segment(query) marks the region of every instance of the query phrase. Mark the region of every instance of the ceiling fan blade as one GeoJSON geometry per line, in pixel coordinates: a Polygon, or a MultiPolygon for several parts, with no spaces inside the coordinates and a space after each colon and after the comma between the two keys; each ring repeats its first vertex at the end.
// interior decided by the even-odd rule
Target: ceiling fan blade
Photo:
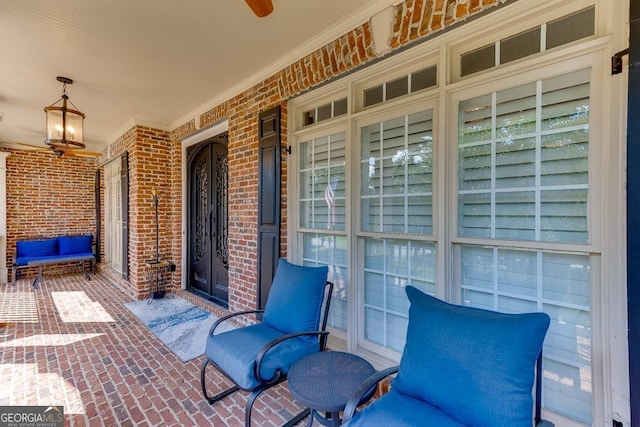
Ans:
{"type": "Polygon", "coordinates": [[[36,145],[14,141],[15,142],[10,142],[0,141],[0,146],[8,148],[19,149],[27,151],[40,152],[52,152],[59,157],[63,156],[92,157],[97,157],[102,156],[102,153],[83,150],[79,150],[72,148],[53,147],[36,145]]]}
{"type": "Polygon", "coordinates": [[[264,17],[268,15],[273,11],[273,7],[272,0],[244,0],[258,17],[264,17]]]}
{"type": "Polygon", "coordinates": [[[48,147],[29,144],[27,143],[17,142],[13,141],[15,142],[4,142],[0,143],[1,145],[6,147],[8,148],[25,147],[32,149],[32,151],[48,151],[49,149],[48,147]]]}
{"type": "Polygon", "coordinates": [[[102,153],[83,150],[84,149],[76,149],[69,147],[70,148],[59,147],[55,147],[54,152],[58,151],[62,153],[61,156],[66,155],[80,157],[97,157],[102,155],[102,153]]]}
{"type": "Polygon", "coordinates": [[[75,150],[77,151],[73,151],[73,154],[77,156],[88,157],[97,157],[102,156],[102,153],[96,152],[87,151],[83,150],[81,151],[75,150]]]}

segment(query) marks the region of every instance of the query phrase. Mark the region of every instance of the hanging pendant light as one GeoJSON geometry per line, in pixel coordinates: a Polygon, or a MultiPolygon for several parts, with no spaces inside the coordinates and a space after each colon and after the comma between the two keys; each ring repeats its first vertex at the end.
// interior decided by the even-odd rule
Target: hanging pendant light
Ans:
{"type": "Polygon", "coordinates": [[[46,136],[45,143],[51,147],[57,155],[61,155],[65,152],[76,149],[84,149],[85,145],[83,141],[83,121],[85,117],[69,99],[66,89],[66,85],[74,83],[72,79],[58,76],[57,80],[63,84],[62,98],[55,103],[44,108],[46,115],[46,136]]]}

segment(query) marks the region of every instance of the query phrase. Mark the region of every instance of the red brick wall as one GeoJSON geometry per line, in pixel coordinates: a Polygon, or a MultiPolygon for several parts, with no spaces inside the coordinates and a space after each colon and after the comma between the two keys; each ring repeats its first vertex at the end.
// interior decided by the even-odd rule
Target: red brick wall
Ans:
{"type": "Polygon", "coordinates": [[[7,267],[11,266],[16,241],[37,237],[52,237],[61,235],[80,234],[96,234],[95,193],[95,159],[86,157],[56,157],[53,153],[18,150],[8,150],[12,153],[7,159],[7,267]]]}
{"type": "MultiPolygon", "coordinates": [[[[159,254],[162,259],[177,262],[174,258],[174,225],[175,217],[171,208],[174,202],[172,146],[169,142],[167,132],[143,126],[134,126],[109,147],[109,155],[100,160],[102,167],[108,162],[119,158],[123,153],[128,152],[129,180],[129,251],[129,277],[127,281],[112,273],[107,273],[129,293],[136,298],[143,298],[148,296],[149,283],[147,275],[146,263],[155,260],[156,245],[155,207],[152,196],[154,190],[159,196],[158,212],[159,236],[159,254]]],[[[104,189],[104,180],[101,185],[104,189]]]]}

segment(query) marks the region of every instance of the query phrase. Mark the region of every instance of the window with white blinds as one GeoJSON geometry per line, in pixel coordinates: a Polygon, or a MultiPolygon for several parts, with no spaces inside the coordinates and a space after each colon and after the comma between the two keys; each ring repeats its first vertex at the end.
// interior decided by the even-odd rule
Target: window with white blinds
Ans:
{"type": "Polygon", "coordinates": [[[361,132],[361,230],[367,232],[378,232],[431,235],[433,231],[432,192],[432,165],[433,159],[432,110],[427,110],[362,127],[361,132]]]}
{"type": "Polygon", "coordinates": [[[404,290],[405,285],[411,285],[429,294],[435,294],[435,247],[434,243],[408,240],[364,238],[364,339],[399,352],[404,348],[406,334],[409,303],[404,290]]]}
{"type": "Polygon", "coordinates": [[[345,230],[345,136],[342,132],[335,134],[313,139],[300,143],[300,224],[302,228],[316,229],[345,230]]]}
{"type": "Polygon", "coordinates": [[[302,233],[303,245],[303,256],[304,264],[314,266],[328,266],[329,270],[328,278],[334,285],[328,321],[328,324],[334,328],[346,331],[347,325],[347,289],[348,279],[347,256],[347,238],[343,235],[311,233],[302,233]]]}
{"type": "Polygon", "coordinates": [[[401,352],[405,341],[408,313],[408,302],[403,288],[408,284],[433,294],[435,290],[435,243],[418,240],[421,236],[433,235],[433,175],[433,110],[424,110],[361,127],[361,231],[367,235],[361,239],[364,249],[364,340],[401,352]],[[390,233],[400,235],[392,239],[385,237],[390,233]]]}
{"type": "Polygon", "coordinates": [[[587,243],[587,229],[588,158],[589,70],[584,70],[467,100],[459,104],[459,117],[460,123],[458,149],[459,174],[458,209],[458,232],[461,237],[491,238],[571,243],[587,243]]]}
{"type": "Polygon", "coordinates": [[[303,260],[305,265],[325,265],[329,267],[329,280],[334,283],[334,288],[328,321],[331,326],[337,329],[346,330],[347,318],[347,286],[348,282],[347,265],[347,239],[345,233],[345,138],[344,131],[300,142],[299,148],[299,184],[300,234],[303,260]]]}
{"type": "Polygon", "coordinates": [[[454,264],[461,284],[461,299],[464,304],[506,312],[544,311],[553,319],[544,345],[544,407],[589,424],[592,419],[591,304],[590,255],[587,247],[582,254],[566,249],[589,243],[587,215],[589,183],[588,178],[590,73],[587,69],[472,98],[459,103],[458,167],[458,236],[478,243],[456,245],[454,264]],[[545,242],[547,249],[514,248],[520,241],[545,242]]]}

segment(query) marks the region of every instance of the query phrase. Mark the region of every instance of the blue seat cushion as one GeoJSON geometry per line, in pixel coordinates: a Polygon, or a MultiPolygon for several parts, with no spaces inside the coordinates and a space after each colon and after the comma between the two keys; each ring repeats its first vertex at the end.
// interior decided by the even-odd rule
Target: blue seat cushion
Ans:
{"type": "Polygon", "coordinates": [[[17,258],[28,257],[44,257],[58,254],[57,249],[57,239],[53,238],[53,239],[22,241],[17,241],[16,244],[17,258]]]}
{"type": "Polygon", "coordinates": [[[61,255],[77,254],[88,253],[92,252],[91,242],[92,244],[92,235],[82,235],[78,236],[58,236],[58,253],[61,255]]]}
{"type": "Polygon", "coordinates": [[[87,253],[76,254],[62,255],[38,256],[26,257],[20,257],[16,258],[16,265],[19,266],[28,265],[28,262],[45,260],[50,261],[62,260],[71,258],[84,257],[92,257],[95,255],[91,252],[87,253]]]}
{"type": "MultiPolygon", "coordinates": [[[[245,390],[252,390],[261,383],[255,376],[255,360],[261,348],[269,342],[283,335],[283,332],[273,328],[265,323],[261,323],[236,329],[208,337],[206,342],[205,353],[207,357],[221,368],[239,386],[245,390]]],[[[271,349],[264,358],[261,367],[260,375],[264,380],[272,378],[279,367],[284,374],[288,373],[290,366],[298,360],[307,355],[319,351],[318,343],[297,338],[293,338],[284,341],[271,349]]]]}
{"type": "MultiPolygon", "coordinates": [[[[271,287],[263,318],[264,322],[281,331],[288,333],[318,330],[319,326],[325,286],[327,280],[328,266],[316,267],[303,266],[291,264],[284,259],[280,259],[271,287]]],[[[305,337],[305,339],[316,341],[317,337],[305,337]]]]}
{"type": "Polygon", "coordinates": [[[531,426],[533,405],[532,391],[536,360],[541,350],[550,319],[545,313],[508,314],[450,304],[430,296],[408,285],[406,290],[410,303],[407,338],[400,365],[399,372],[392,386],[403,393],[424,401],[439,408],[462,423],[471,426],[485,426],[500,427],[531,426]]]}
{"type": "Polygon", "coordinates": [[[437,408],[425,402],[403,394],[395,389],[393,389],[359,412],[357,412],[351,420],[344,425],[350,427],[359,427],[382,426],[405,427],[427,426],[436,427],[464,427],[465,425],[452,418],[437,408]]]}

